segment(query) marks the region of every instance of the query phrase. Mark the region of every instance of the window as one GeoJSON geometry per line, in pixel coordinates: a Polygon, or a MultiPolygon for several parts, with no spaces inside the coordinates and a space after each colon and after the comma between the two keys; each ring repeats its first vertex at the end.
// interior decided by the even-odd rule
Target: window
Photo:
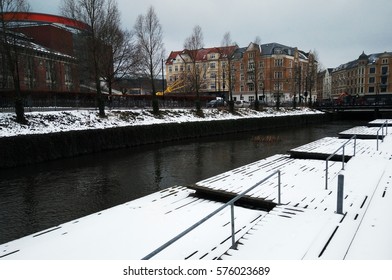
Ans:
{"type": "Polygon", "coordinates": [[[248,99],[249,102],[253,102],[255,98],[254,96],[249,96],[248,99]]]}
{"type": "Polygon", "coordinates": [[[248,58],[254,58],[254,52],[250,52],[249,54],[248,52],[248,58]]]}
{"type": "Polygon", "coordinates": [[[178,65],[176,65],[175,68],[175,72],[178,72],[178,65]]]}
{"type": "Polygon", "coordinates": [[[254,85],[253,84],[249,84],[248,87],[249,92],[250,91],[254,91],[254,85]]]}
{"type": "Polygon", "coordinates": [[[66,64],[65,67],[65,83],[67,87],[68,88],[72,86],[72,70],[70,65],[66,64]]]}
{"type": "Polygon", "coordinates": [[[369,67],[369,73],[371,74],[375,74],[376,70],[375,72],[375,67],[371,67],[370,69],[369,67]]]}
{"type": "Polygon", "coordinates": [[[215,69],[216,65],[215,62],[211,62],[213,63],[210,63],[210,67],[211,69],[215,69]]]}
{"type": "Polygon", "coordinates": [[[254,62],[253,61],[249,61],[248,64],[248,70],[254,70],[254,62]]]}
{"type": "Polygon", "coordinates": [[[169,69],[169,73],[173,72],[172,71],[172,66],[168,66],[170,67],[167,69],[169,69]]]}
{"type": "Polygon", "coordinates": [[[210,85],[210,89],[216,89],[216,87],[215,83],[211,83],[210,85]]]}
{"type": "Polygon", "coordinates": [[[216,55],[214,54],[210,54],[210,59],[215,59],[216,55]]]}
{"type": "Polygon", "coordinates": [[[216,78],[216,73],[215,72],[211,72],[210,77],[212,79],[216,78]]]}
{"type": "Polygon", "coordinates": [[[369,93],[374,93],[375,92],[375,88],[373,87],[369,87],[369,93]]]}
{"type": "Polygon", "coordinates": [[[274,72],[274,77],[275,79],[279,79],[283,78],[283,73],[280,71],[276,71],[278,72],[274,72]]]}
{"type": "Polygon", "coordinates": [[[279,67],[283,66],[283,59],[275,59],[275,67],[279,67]]]}
{"type": "Polygon", "coordinates": [[[375,83],[375,77],[369,77],[369,84],[371,84],[375,83]]]}
{"type": "Polygon", "coordinates": [[[382,75],[386,75],[388,72],[388,66],[383,66],[381,70],[382,75]]]}
{"type": "Polygon", "coordinates": [[[388,64],[388,60],[389,59],[386,58],[382,59],[382,64],[388,64]]]}

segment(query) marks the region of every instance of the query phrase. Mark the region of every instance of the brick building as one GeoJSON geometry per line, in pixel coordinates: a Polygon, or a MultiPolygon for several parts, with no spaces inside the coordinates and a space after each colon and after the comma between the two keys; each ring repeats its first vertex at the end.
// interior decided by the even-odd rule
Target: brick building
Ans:
{"type": "MultiPolygon", "coordinates": [[[[80,63],[75,55],[75,49],[76,41],[78,37],[77,30],[89,27],[83,23],[62,17],[51,15],[32,13],[17,13],[16,18],[13,14],[12,20],[19,23],[12,26],[13,28],[8,31],[17,44],[13,44],[14,52],[18,53],[18,64],[20,84],[21,90],[36,91],[44,92],[49,91],[65,92],[72,91],[80,91],[80,84],[81,78],[80,63]]],[[[7,68],[7,59],[5,53],[0,53],[0,89],[5,90],[13,89],[13,80],[7,68]]]]}
{"type": "MultiPolygon", "coordinates": [[[[392,95],[392,74],[390,70],[392,69],[392,52],[378,53],[367,55],[363,52],[357,59],[340,65],[332,70],[330,73],[331,76],[330,85],[326,84],[329,82],[324,81],[324,89],[330,87],[331,89],[330,99],[339,99],[340,96],[347,95],[357,98],[362,97],[374,97],[378,94],[380,97],[392,95]]],[[[324,99],[328,95],[322,94],[324,99]]]]}
{"type": "MultiPolygon", "coordinates": [[[[282,98],[281,101],[292,101],[296,96],[297,102],[305,95],[315,99],[317,62],[311,53],[306,53],[294,48],[275,43],[259,45],[251,42],[247,47],[241,48],[237,46],[210,48],[198,50],[196,67],[198,68],[198,77],[201,91],[210,94],[217,93],[223,95],[228,99],[229,86],[229,74],[230,76],[234,100],[243,100],[251,102],[257,99],[263,102],[275,102],[278,96],[282,98]]],[[[178,80],[183,81],[183,86],[177,89],[177,92],[192,93],[192,88],[186,85],[189,81],[188,74],[192,72],[192,64],[185,50],[171,52],[166,62],[166,77],[168,86],[174,83],[178,84],[178,80]]]]}

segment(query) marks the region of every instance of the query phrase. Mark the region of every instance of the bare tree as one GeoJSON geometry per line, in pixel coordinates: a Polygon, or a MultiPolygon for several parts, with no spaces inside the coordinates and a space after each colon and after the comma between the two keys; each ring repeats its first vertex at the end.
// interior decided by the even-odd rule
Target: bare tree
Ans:
{"type": "Polygon", "coordinates": [[[61,7],[61,11],[63,15],[87,23],[90,27],[90,31],[86,34],[87,48],[87,53],[86,57],[90,63],[88,65],[92,74],[92,78],[95,84],[97,95],[97,100],[100,117],[105,117],[105,103],[103,97],[101,86],[101,79],[105,74],[102,68],[102,60],[110,60],[111,50],[111,46],[105,44],[104,38],[102,36],[108,28],[108,25],[112,24],[115,17],[113,14],[117,10],[117,2],[114,0],[63,0],[61,7]]]}
{"type": "Polygon", "coordinates": [[[100,37],[104,45],[110,46],[111,54],[102,58],[101,62],[103,74],[102,78],[105,81],[109,91],[109,100],[112,100],[112,90],[113,84],[135,70],[138,66],[138,58],[133,39],[133,33],[126,30],[121,29],[120,14],[116,3],[110,1],[108,5],[111,5],[107,8],[111,11],[106,19],[106,22],[100,33],[100,37]]]}
{"type": "MultiPolygon", "coordinates": [[[[226,66],[228,74],[227,73],[228,78],[229,94],[229,111],[234,114],[234,109],[233,90],[234,86],[233,73],[234,69],[233,64],[234,53],[236,48],[233,48],[233,52],[227,54],[227,66],[226,66]]],[[[232,41],[230,32],[226,32],[222,40],[221,45],[223,47],[229,47],[237,44],[232,41]]]]}
{"type": "Polygon", "coordinates": [[[199,52],[204,46],[202,28],[197,24],[193,29],[191,36],[186,39],[184,43],[184,50],[186,54],[189,58],[192,64],[192,72],[191,79],[194,89],[196,93],[196,108],[199,113],[201,110],[200,99],[199,92],[201,83],[200,81],[201,77],[200,72],[203,71],[202,67],[198,67],[197,62],[199,52]]]}
{"type": "Polygon", "coordinates": [[[140,61],[141,71],[148,76],[151,82],[153,99],[153,110],[154,114],[159,114],[159,105],[156,96],[155,80],[161,71],[161,65],[164,58],[163,30],[158,18],[153,7],[151,6],[145,15],[139,15],[134,26],[137,47],[141,59],[140,61]]]}
{"type": "Polygon", "coordinates": [[[2,74],[7,76],[12,75],[13,87],[15,93],[14,98],[14,102],[16,117],[16,121],[20,123],[27,123],[24,113],[24,108],[20,85],[19,56],[21,50],[18,43],[20,39],[16,33],[11,30],[16,27],[17,27],[13,21],[13,13],[21,12],[25,12],[29,10],[29,6],[26,0],[0,0],[0,22],[1,26],[0,35],[1,33],[0,50],[1,54],[4,58],[4,65],[8,65],[4,69],[7,73],[2,74]]]}

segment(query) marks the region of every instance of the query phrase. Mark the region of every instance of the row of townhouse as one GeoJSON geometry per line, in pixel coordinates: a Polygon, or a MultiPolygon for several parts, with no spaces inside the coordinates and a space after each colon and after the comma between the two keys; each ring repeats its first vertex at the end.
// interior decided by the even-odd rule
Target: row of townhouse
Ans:
{"type": "Polygon", "coordinates": [[[335,68],[329,68],[320,73],[318,77],[317,90],[319,100],[334,100],[338,99],[342,96],[348,95],[357,99],[361,97],[364,97],[370,100],[372,98],[374,99],[376,95],[383,97],[389,97],[392,93],[392,74],[390,70],[392,69],[392,52],[378,53],[367,55],[363,52],[358,58],[358,59],[342,64],[335,68]]]}
{"type": "Polygon", "coordinates": [[[311,52],[307,53],[295,48],[276,43],[262,44],[251,43],[246,47],[231,46],[223,47],[205,48],[191,51],[187,50],[177,51],[172,51],[166,61],[166,77],[168,88],[167,92],[182,93],[191,93],[198,92],[221,95],[228,99],[230,87],[234,100],[243,100],[251,102],[256,100],[274,104],[279,97],[281,102],[291,101],[295,98],[297,102],[311,98],[315,101],[316,93],[317,62],[311,52]]]}

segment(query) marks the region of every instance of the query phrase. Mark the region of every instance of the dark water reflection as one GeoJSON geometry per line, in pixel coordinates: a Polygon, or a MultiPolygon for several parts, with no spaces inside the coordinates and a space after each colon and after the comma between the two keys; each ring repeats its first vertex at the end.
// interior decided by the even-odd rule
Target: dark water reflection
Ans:
{"type": "Polygon", "coordinates": [[[13,169],[0,170],[0,244],[72,220],[140,197],[174,185],[187,185],[248,163],[279,153],[284,153],[290,149],[326,136],[335,136],[338,132],[362,123],[340,122],[292,129],[263,131],[200,139],[191,141],[149,146],[103,153],[13,169]],[[280,141],[269,143],[259,143],[251,140],[254,135],[279,137],[280,141]]]}

